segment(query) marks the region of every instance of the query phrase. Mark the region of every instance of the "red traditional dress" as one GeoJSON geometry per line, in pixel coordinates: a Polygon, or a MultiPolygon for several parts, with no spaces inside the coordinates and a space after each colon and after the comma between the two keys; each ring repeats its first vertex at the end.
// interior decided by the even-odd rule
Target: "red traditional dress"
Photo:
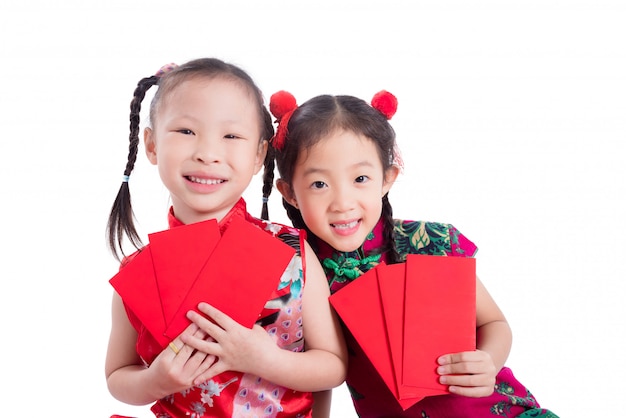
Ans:
{"type": "MultiPolygon", "coordinates": [[[[348,329],[344,325],[344,332],[349,354],[349,363],[346,381],[357,413],[361,418],[412,418],[537,417],[558,417],[553,413],[540,407],[533,395],[515,378],[509,368],[504,367],[497,376],[494,393],[490,397],[472,398],[452,394],[426,397],[405,411],[401,408],[393,395],[348,329]]],[[[396,220],[393,234],[397,249],[403,260],[410,254],[421,254],[445,256],[473,257],[477,250],[476,246],[451,225],[439,223],[396,220]]],[[[316,238],[312,239],[311,243],[322,262],[332,294],[337,291],[381,262],[387,262],[387,254],[381,254],[383,224],[380,220],[362,246],[354,252],[338,252],[324,242],[316,238]]]]}
{"type": "MultiPolygon", "coordinates": [[[[162,418],[187,417],[195,418],[208,417],[311,417],[312,397],[311,392],[300,392],[283,387],[253,375],[229,371],[182,392],[175,393],[157,401],[151,408],[156,417],[162,418]]],[[[300,352],[304,350],[304,344],[302,322],[302,292],[304,285],[304,255],[301,251],[304,235],[299,230],[279,224],[263,221],[253,217],[247,212],[245,203],[242,198],[219,224],[222,233],[228,228],[230,221],[236,217],[242,217],[249,222],[296,249],[296,253],[281,277],[277,279],[276,288],[256,323],[264,328],[275,340],[277,345],[286,350],[300,352]]],[[[138,334],[136,349],[145,364],[149,365],[162,350],[152,336],[132,312],[127,309],[129,319],[138,334]]],[[[182,225],[170,209],[168,220],[170,229],[182,225]]],[[[233,263],[245,262],[246,254],[233,253],[232,258],[233,263]]]]}

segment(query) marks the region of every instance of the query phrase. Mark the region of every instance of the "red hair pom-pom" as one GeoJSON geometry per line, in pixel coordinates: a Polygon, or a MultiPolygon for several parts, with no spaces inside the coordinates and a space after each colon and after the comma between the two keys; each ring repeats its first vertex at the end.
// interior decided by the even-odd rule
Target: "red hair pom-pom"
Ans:
{"type": "Polygon", "coordinates": [[[297,103],[295,97],[290,93],[286,91],[282,90],[275,93],[271,96],[269,105],[271,114],[276,117],[277,121],[280,121],[283,116],[287,113],[297,108],[297,103]]]}
{"type": "Polygon", "coordinates": [[[274,137],[270,140],[270,144],[277,150],[282,150],[287,132],[287,126],[291,116],[298,106],[295,97],[290,93],[284,90],[275,93],[271,96],[269,105],[271,114],[276,117],[276,121],[278,124],[274,137]]]}
{"type": "Polygon", "coordinates": [[[373,107],[383,114],[389,121],[396,112],[398,104],[398,100],[394,95],[387,91],[382,90],[375,94],[371,102],[372,107],[373,107]]]}

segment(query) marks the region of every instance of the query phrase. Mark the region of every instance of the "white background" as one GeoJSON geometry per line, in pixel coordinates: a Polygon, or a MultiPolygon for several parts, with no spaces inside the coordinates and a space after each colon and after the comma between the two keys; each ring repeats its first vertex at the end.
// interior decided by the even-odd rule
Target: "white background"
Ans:
{"type": "MultiPolygon", "coordinates": [[[[625,234],[626,47],[626,4],[620,1],[593,0],[459,1],[195,1],[129,0],[44,2],[2,0],[0,7],[0,159],[3,225],[0,301],[3,416],[108,416],[115,413],[148,417],[148,407],[134,408],[113,401],[106,388],[103,367],[109,328],[111,288],[108,281],[118,267],[105,245],[104,232],[109,209],[121,181],[127,153],[129,103],[137,80],[155,72],[162,64],[212,55],[243,67],[258,83],[267,98],[278,89],[289,89],[300,102],[320,93],[351,94],[367,99],[382,88],[397,95],[400,109],[392,120],[407,167],[390,194],[396,217],[452,223],[479,246],[478,273],[505,313],[514,331],[514,343],[508,364],[544,405],[563,417],[614,416],[623,409],[622,377],[626,371],[625,234]]],[[[130,184],[142,235],[165,227],[167,195],[142,153],[130,184]]],[[[354,417],[344,386],[336,391],[332,417],[354,417]]],[[[246,194],[250,211],[258,216],[262,190],[258,177],[246,194]]],[[[271,219],[287,223],[277,194],[272,196],[271,219]]]]}

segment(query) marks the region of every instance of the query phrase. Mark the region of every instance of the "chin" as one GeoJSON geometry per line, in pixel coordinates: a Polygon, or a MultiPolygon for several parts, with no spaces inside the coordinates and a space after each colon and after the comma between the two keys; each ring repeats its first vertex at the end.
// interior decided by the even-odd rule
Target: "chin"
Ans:
{"type": "Polygon", "coordinates": [[[361,246],[359,245],[354,245],[349,243],[335,242],[330,242],[329,244],[336,250],[342,252],[351,252],[356,250],[361,246]]]}

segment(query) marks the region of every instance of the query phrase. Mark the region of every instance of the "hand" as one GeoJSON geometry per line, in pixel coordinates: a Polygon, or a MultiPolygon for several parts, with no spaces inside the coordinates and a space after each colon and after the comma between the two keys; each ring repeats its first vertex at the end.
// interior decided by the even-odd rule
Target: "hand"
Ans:
{"type": "Polygon", "coordinates": [[[195,311],[189,311],[186,316],[204,332],[211,337],[212,341],[190,334],[180,335],[185,345],[211,356],[215,356],[217,360],[194,380],[194,384],[198,384],[211,378],[225,371],[230,370],[254,374],[258,376],[263,376],[262,368],[267,365],[275,352],[279,349],[275,342],[262,327],[256,325],[251,329],[244,327],[225,314],[206,303],[199,303],[198,308],[206,317],[195,311]]]}
{"type": "Polygon", "coordinates": [[[441,384],[448,385],[451,393],[469,397],[484,397],[493,394],[496,377],[498,371],[490,354],[484,351],[478,350],[474,351],[442,355],[438,360],[439,367],[437,368],[437,372],[440,376],[439,381],[441,384]]]}
{"type": "Polygon", "coordinates": [[[158,398],[187,389],[195,384],[196,378],[210,368],[215,361],[215,357],[206,353],[197,351],[182,342],[188,337],[200,339],[208,338],[206,333],[200,329],[194,324],[190,324],[179,336],[172,341],[173,347],[167,346],[156,358],[148,368],[154,375],[152,381],[158,382],[158,392],[163,395],[157,397],[158,398]],[[177,354],[174,349],[178,350],[177,354]]]}

